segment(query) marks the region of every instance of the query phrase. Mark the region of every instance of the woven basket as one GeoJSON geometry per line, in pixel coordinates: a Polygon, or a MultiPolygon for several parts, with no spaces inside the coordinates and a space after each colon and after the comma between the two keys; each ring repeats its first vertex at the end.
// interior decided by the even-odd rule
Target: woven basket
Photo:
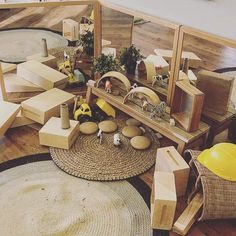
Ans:
{"type": "Polygon", "coordinates": [[[236,182],[230,181],[225,180],[217,176],[212,172],[206,168],[197,161],[197,156],[202,152],[198,151],[188,150],[185,153],[185,158],[190,155],[191,159],[190,166],[197,171],[198,177],[195,186],[195,192],[201,190],[202,190],[203,194],[203,208],[202,213],[199,220],[216,219],[221,219],[236,218],[236,182]]]}

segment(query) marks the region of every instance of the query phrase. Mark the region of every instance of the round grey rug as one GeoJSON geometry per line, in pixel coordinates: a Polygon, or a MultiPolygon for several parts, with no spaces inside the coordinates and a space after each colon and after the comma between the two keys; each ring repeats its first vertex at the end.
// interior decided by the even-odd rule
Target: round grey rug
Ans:
{"type": "Polygon", "coordinates": [[[144,236],[152,235],[152,231],[150,225],[150,212],[146,204],[143,199],[134,187],[126,181],[114,182],[93,182],[73,177],[65,173],[56,167],[52,161],[41,161],[21,165],[4,171],[0,173],[0,205],[0,211],[2,216],[0,219],[0,235],[15,236],[43,236],[51,235],[64,236],[76,236],[80,235],[87,236],[144,236]]]}
{"type": "Polygon", "coordinates": [[[0,31],[0,60],[2,61],[15,63],[25,61],[27,56],[33,55],[41,52],[41,44],[42,38],[46,38],[48,47],[48,49],[67,46],[68,41],[60,35],[51,31],[46,30],[34,29],[13,29],[11,30],[6,30],[0,31]]]}

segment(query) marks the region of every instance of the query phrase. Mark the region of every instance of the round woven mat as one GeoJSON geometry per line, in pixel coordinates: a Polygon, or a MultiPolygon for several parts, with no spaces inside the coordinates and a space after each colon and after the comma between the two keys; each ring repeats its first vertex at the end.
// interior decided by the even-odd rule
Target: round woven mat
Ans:
{"type": "Polygon", "coordinates": [[[135,236],[152,235],[152,231],[150,225],[150,212],[144,200],[135,188],[126,181],[112,182],[91,182],[68,175],[56,167],[52,161],[40,161],[32,163],[24,164],[4,171],[0,173],[0,192],[5,194],[0,194],[0,211],[2,216],[0,222],[0,235],[9,236],[23,236],[61,235],[76,236],[80,235],[93,236],[103,236],[107,235],[118,236],[135,236]]]}
{"type": "Polygon", "coordinates": [[[144,127],[146,131],[145,136],[151,139],[151,146],[146,150],[136,150],[130,145],[130,140],[121,134],[121,130],[125,125],[125,119],[115,120],[118,124],[118,131],[110,134],[103,134],[102,144],[99,144],[99,139],[97,139],[96,134],[88,135],[79,134],[78,138],[70,150],[66,150],[57,148],[50,148],[50,153],[54,162],[64,171],[72,175],[90,180],[98,180],[102,181],[109,180],[117,180],[124,179],[138,175],[144,172],[155,164],[156,154],[156,149],[160,146],[157,138],[154,132],[147,127],[144,127]],[[122,143],[121,147],[117,147],[113,145],[113,134],[119,132],[122,143]]]}

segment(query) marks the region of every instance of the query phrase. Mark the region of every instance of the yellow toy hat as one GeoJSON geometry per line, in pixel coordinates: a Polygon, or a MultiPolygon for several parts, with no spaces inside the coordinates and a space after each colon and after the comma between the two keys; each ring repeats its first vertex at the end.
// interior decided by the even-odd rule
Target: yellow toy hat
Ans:
{"type": "Polygon", "coordinates": [[[236,181],[236,146],[235,144],[227,143],[220,143],[215,145],[209,149],[204,150],[198,157],[197,159],[200,163],[218,176],[224,179],[232,181],[236,181]]]}

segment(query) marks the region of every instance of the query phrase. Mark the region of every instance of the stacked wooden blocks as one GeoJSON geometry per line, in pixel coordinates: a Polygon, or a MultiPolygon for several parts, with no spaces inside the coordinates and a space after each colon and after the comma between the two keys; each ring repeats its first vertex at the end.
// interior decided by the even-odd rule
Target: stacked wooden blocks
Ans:
{"type": "Polygon", "coordinates": [[[185,194],[189,175],[189,167],[187,164],[179,154],[173,146],[169,147],[161,148],[157,150],[157,157],[152,191],[151,198],[151,217],[152,227],[156,229],[160,229],[169,230],[172,228],[174,219],[177,200],[177,196],[182,196],[185,194]]]}

